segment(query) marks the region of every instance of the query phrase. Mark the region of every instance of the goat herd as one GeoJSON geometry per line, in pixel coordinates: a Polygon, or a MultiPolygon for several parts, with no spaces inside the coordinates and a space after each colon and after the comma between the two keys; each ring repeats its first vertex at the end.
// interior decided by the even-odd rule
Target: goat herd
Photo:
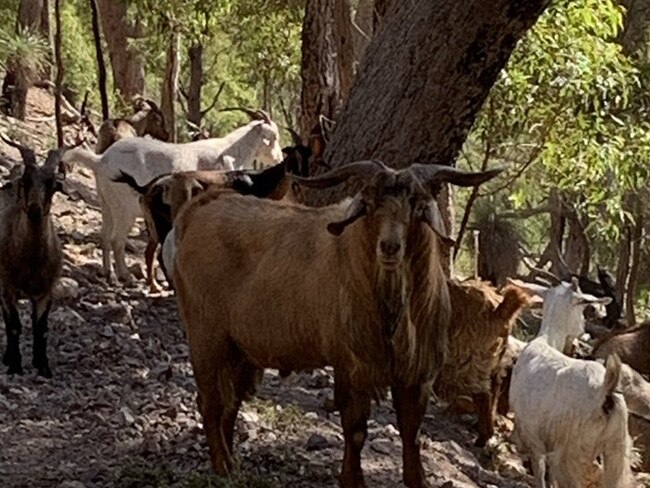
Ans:
{"type": "MultiPolygon", "coordinates": [[[[150,103],[134,120],[106,121],[100,130],[97,154],[84,147],[52,150],[43,165],[38,165],[33,151],[16,143],[24,161],[24,171],[0,189],[0,275],[2,310],[7,332],[7,348],[3,359],[10,375],[23,373],[19,342],[21,326],[16,306],[18,298],[29,298],[33,307],[33,365],[40,376],[51,377],[46,351],[47,321],[52,302],[52,289],[60,273],[62,250],[49,211],[52,197],[75,162],[93,170],[102,212],[101,246],[104,272],[109,282],[133,280],[125,263],[125,240],[139,214],[144,213],[150,239],[145,254],[149,287],[157,291],[154,268],[156,260],[175,290],[198,389],[198,402],[214,471],[223,476],[234,471],[234,424],[242,401],[252,395],[265,367],[278,369],[281,375],[333,365],[335,380],[333,408],[340,412],[345,445],[340,481],[343,488],[365,487],[360,458],[366,435],[372,400],[384,397],[389,386],[403,448],[403,482],[410,488],[428,487],[421,461],[418,437],[431,392],[457,406],[468,396],[479,416],[477,445],[483,446],[493,434],[496,412],[515,411],[515,440],[530,459],[537,487],[578,488],[599,460],[602,483],[606,488],[634,486],[631,470],[633,459],[625,391],[639,391],[647,385],[642,377],[613,354],[604,363],[565,356],[566,346],[584,332],[583,309],[588,305],[605,304],[610,300],[582,293],[576,280],[550,287],[515,280],[499,291],[484,282],[446,280],[442,267],[442,251],[455,243],[448,235],[435,199],[444,185],[477,186],[498,175],[499,169],[472,174],[450,167],[416,164],[397,172],[377,160],[357,161],[331,170],[321,156],[327,136],[317,127],[306,146],[294,132],[294,145],[281,150],[277,125],[263,112],[246,110],[254,120],[224,137],[174,144],[143,137],[147,133],[165,139],[166,131],[155,132],[158,109],[150,103]],[[526,346],[510,336],[520,311],[536,301],[543,301],[543,319],[539,335],[526,346]],[[353,197],[325,207],[305,207],[303,189],[314,192],[347,182],[356,182],[361,190],[353,197]],[[329,169],[318,176],[308,176],[316,163],[329,169]],[[260,171],[249,170],[254,160],[271,167],[260,171]],[[621,383],[630,386],[620,394],[621,383]]],[[[626,350],[615,335],[598,349],[607,353],[626,350]]]]}

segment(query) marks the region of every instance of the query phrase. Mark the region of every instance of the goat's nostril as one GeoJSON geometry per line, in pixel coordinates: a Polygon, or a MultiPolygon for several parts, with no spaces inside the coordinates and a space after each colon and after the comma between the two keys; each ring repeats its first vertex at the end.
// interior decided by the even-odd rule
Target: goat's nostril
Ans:
{"type": "Polygon", "coordinates": [[[393,256],[399,253],[401,247],[399,242],[382,240],[380,243],[380,249],[382,253],[386,256],[393,256]]]}

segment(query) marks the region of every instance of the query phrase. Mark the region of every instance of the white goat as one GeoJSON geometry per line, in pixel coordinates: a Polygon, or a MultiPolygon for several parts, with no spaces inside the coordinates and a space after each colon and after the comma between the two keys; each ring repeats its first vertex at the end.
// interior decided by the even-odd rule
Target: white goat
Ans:
{"type": "Polygon", "coordinates": [[[540,331],[537,337],[527,345],[515,364],[510,389],[510,402],[515,415],[515,435],[524,450],[530,455],[537,487],[580,488],[585,475],[597,456],[602,455],[604,467],[603,484],[605,488],[632,488],[630,461],[632,443],[628,431],[628,412],[623,396],[614,392],[621,372],[621,362],[617,356],[609,357],[605,367],[597,362],[573,359],[561,353],[568,339],[575,338],[584,332],[583,308],[594,303],[608,304],[610,297],[598,298],[581,293],[575,279],[572,284],[563,283],[550,289],[537,285],[513,282],[517,285],[544,299],[543,317],[540,331]],[[546,468],[548,464],[550,484],[546,483],[546,468]]]}
{"type": "Polygon", "coordinates": [[[264,164],[274,164],[283,160],[277,125],[264,114],[264,120],[255,120],[222,138],[216,138],[181,144],[172,144],[152,139],[136,138],[121,139],[111,146],[100,156],[87,149],[79,148],[67,152],[64,157],[65,164],[78,162],[92,169],[95,175],[97,190],[102,210],[101,246],[103,258],[103,270],[110,283],[114,281],[109,254],[112,248],[118,279],[125,281],[130,280],[131,276],[125,262],[124,252],[127,237],[141,211],[138,194],[127,185],[111,181],[123,171],[133,177],[142,187],[155,178],[168,173],[208,169],[228,169],[250,167],[255,159],[264,164]]]}

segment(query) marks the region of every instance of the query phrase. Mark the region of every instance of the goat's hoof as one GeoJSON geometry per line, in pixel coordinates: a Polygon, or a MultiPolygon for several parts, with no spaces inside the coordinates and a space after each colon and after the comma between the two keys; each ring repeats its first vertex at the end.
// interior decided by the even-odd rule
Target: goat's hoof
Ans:
{"type": "Polygon", "coordinates": [[[367,488],[365,481],[362,474],[345,475],[341,474],[339,478],[339,484],[341,488],[367,488]]]}
{"type": "Polygon", "coordinates": [[[115,274],[111,272],[111,273],[106,274],[104,275],[106,280],[108,284],[109,285],[113,286],[114,285],[117,283],[117,278],[115,274]]]}
{"type": "Polygon", "coordinates": [[[52,377],[52,373],[48,365],[46,365],[37,368],[37,375],[48,379],[52,377]]]}
{"type": "Polygon", "coordinates": [[[160,293],[163,289],[158,283],[154,282],[152,284],[151,282],[149,289],[149,293],[152,294],[160,293]]]}
{"type": "Polygon", "coordinates": [[[10,375],[16,374],[21,375],[23,374],[23,370],[22,366],[19,362],[18,364],[14,364],[10,365],[8,369],[7,374],[10,375]]]}
{"type": "Polygon", "coordinates": [[[489,437],[485,437],[479,436],[476,440],[474,444],[475,447],[484,448],[491,436],[489,437]]]}
{"type": "Polygon", "coordinates": [[[47,359],[43,360],[39,360],[38,358],[33,358],[32,362],[32,366],[37,370],[37,375],[46,378],[51,378],[52,375],[47,359]]]}

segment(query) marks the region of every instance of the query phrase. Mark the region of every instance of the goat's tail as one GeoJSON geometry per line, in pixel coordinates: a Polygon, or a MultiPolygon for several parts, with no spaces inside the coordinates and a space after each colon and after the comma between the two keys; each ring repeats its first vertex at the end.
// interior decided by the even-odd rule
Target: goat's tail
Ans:
{"type": "Polygon", "coordinates": [[[97,166],[101,159],[102,154],[96,154],[89,149],[81,147],[77,147],[66,151],[62,158],[62,162],[70,169],[75,163],[79,163],[96,172],[97,166]]]}
{"type": "Polygon", "coordinates": [[[130,175],[120,170],[120,175],[112,178],[112,181],[119,183],[124,183],[128,185],[137,192],[142,195],[146,195],[149,186],[139,186],[134,178],[130,175]]]}
{"type": "Polygon", "coordinates": [[[622,368],[622,364],[619,357],[615,352],[607,357],[605,366],[606,370],[603,388],[606,398],[610,397],[614,392],[615,389],[618,384],[622,368]]]}

